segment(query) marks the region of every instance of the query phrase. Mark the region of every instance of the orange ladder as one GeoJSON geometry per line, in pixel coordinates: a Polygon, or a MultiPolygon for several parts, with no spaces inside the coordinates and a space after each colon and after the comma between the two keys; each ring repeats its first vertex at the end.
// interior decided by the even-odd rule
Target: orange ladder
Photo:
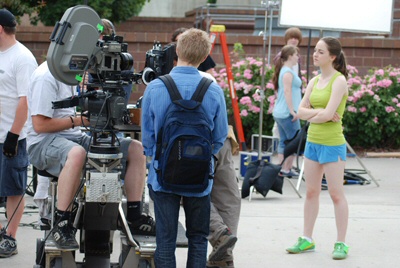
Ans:
{"type": "Polygon", "coordinates": [[[221,46],[224,58],[228,80],[229,90],[231,99],[235,125],[239,142],[240,150],[246,150],[246,146],[241,117],[240,116],[240,112],[238,104],[238,98],[236,94],[236,90],[234,87],[234,81],[232,71],[231,64],[225,32],[225,25],[212,25],[210,28],[210,38],[212,43],[212,47],[211,52],[214,47],[218,36],[220,38],[221,46]]]}

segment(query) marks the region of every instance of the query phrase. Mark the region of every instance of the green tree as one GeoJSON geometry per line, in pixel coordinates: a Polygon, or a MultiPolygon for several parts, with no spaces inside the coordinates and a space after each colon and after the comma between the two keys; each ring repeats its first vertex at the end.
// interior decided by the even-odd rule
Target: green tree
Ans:
{"type": "Polygon", "coordinates": [[[40,7],[41,3],[37,3],[40,1],[31,1],[11,0],[0,0],[0,8],[5,8],[14,14],[14,15],[19,23],[20,21],[20,17],[24,15],[25,14],[32,14],[38,11],[40,7]],[[36,2],[36,5],[31,5],[30,1],[31,2],[36,2]]]}
{"type": "Polygon", "coordinates": [[[30,18],[32,24],[36,25],[38,21],[40,21],[47,26],[53,26],[56,22],[60,20],[65,11],[70,7],[77,5],[86,4],[94,9],[100,17],[108,18],[115,23],[119,23],[139,14],[145,3],[151,0],[89,0],[86,1],[82,0],[65,0],[61,1],[57,0],[27,0],[23,1],[19,0],[0,0],[1,6],[10,10],[17,18],[25,14],[29,14],[30,18]]]}

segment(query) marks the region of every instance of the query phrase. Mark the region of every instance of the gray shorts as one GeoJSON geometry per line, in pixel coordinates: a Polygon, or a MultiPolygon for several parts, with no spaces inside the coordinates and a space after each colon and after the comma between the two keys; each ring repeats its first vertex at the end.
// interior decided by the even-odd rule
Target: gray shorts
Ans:
{"type": "MultiPolygon", "coordinates": [[[[58,177],[65,164],[69,151],[75,146],[82,146],[87,151],[89,150],[91,139],[91,137],[85,134],[75,140],[71,140],[56,134],[48,136],[38,143],[31,145],[28,151],[31,163],[39,170],[45,170],[49,173],[57,177],[58,177]]],[[[126,162],[128,155],[128,150],[131,140],[126,138],[120,139],[120,150],[123,154],[123,158],[121,160],[121,164],[123,165],[122,178],[124,178],[126,167],[126,162]]]]}
{"type": "Polygon", "coordinates": [[[28,159],[28,155],[26,149],[26,139],[18,140],[18,148],[16,157],[10,158],[7,157],[2,153],[3,149],[3,143],[0,144],[0,196],[4,197],[9,196],[19,196],[24,194],[26,189],[27,181],[27,169],[29,164],[28,159]]]}

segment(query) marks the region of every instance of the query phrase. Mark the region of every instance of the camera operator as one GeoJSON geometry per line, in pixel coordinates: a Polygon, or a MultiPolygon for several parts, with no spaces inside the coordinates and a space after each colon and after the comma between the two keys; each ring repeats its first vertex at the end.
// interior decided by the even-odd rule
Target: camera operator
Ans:
{"type": "MultiPolygon", "coordinates": [[[[89,121],[83,116],[76,116],[75,107],[60,109],[52,109],[52,102],[71,97],[75,91],[73,87],[56,80],[52,75],[46,61],[38,67],[32,76],[28,97],[29,108],[28,135],[27,139],[28,151],[32,164],[40,170],[45,170],[58,178],[58,196],[57,209],[55,217],[56,224],[52,234],[56,243],[59,248],[73,250],[80,247],[75,239],[75,232],[71,223],[71,204],[80,184],[82,170],[86,162],[86,155],[90,145],[91,137],[85,134],[80,130],[80,126],[89,126],[89,121]]],[[[120,139],[120,149],[123,154],[121,161],[123,165],[122,176],[125,180],[125,184],[128,203],[127,219],[132,234],[155,235],[155,223],[150,216],[141,214],[141,203],[145,180],[145,159],[142,145],[139,141],[127,139],[120,139]]]]}

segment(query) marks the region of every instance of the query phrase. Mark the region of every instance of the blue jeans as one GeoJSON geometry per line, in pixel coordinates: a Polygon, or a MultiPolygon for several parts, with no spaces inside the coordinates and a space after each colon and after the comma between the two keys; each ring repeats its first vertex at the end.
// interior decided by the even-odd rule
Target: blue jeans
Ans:
{"type": "Polygon", "coordinates": [[[300,120],[295,120],[297,121],[292,122],[293,117],[291,114],[289,117],[285,118],[274,118],[277,124],[279,133],[279,139],[278,152],[279,154],[283,154],[285,147],[285,141],[293,138],[297,132],[301,128],[300,124],[300,120]]]}
{"type": "Polygon", "coordinates": [[[188,247],[187,268],[206,268],[208,239],[210,218],[210,194],[203,197],[186,197],[174,194],[162,192],[154,192],[149,184],[150,195],[154,202],[154,206],[156,225],[156,241],[157,245],[155,253],[155,266],[158,268],[176,268],[176,260],[175,255],[180,205],[181,196],[182,198],[186,219],[186,235],[188,239],[188,247]]]}

